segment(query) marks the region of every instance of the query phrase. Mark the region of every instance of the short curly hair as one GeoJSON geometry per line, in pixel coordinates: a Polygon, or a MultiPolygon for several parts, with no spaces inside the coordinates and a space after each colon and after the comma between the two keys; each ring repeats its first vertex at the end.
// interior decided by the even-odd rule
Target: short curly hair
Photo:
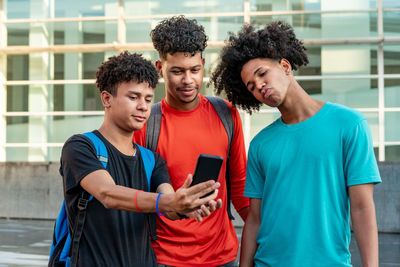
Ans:
{"type": "Polygon", "coordinates": [[[192,20],[188,19],[181,15],[182,16],[175,16],[162,21],[152,30],[150,34],[154,47],[158,52],[162,59],[166,59],[168,53],[172,55],[177,52],[185,52],[189,53],[193,56],[195,53],[204,51],[207,45],[207,38],[203,26],[199,25],[195,19],[192,20]]]}
{"type": "Polygon", "coordinates": [[[295,70],[299,67],[308,64],[308,58],[305,52],[306,48],[303,46],[303,42],[297,39],[291,26],[281,21],[277,21],[266,25],[264,29],[256,31],[254,27],[250,25],[244,25],[237,36],[231,33],[226,45],[222,50],[219,62],[210,78],[210,83],[214,85],[215,91],[218,95],[224,92],[229,100],[233,105],[237,105],[251,114],[253,110],[258,111],[262,104],[248,91],[241,78],[242,67],[249,61],[256,58],[266,58],[278,61],[284,58],[289,61],[293,70],[295,70]]]}
{"type": "Polygon", "coordinates": [[[148,83],[150,87],[155,88],[158,82],[158,74],[156,68],[150,61],[143,58],[141,54],[131,53],[124,51],[118,55],[110,57],[98,67],[96,74],[96,84],[100,92],[106,91],[115,96],[117,93],[118,86],[123,82],[129,82],[134,81],[138,83],[148,83]]]}

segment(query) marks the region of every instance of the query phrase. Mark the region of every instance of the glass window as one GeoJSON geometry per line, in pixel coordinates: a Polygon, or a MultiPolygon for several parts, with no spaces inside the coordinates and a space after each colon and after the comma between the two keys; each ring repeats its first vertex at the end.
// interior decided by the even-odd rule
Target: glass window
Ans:
{"type": "MultiPolygon", "coordinates": [[[[271,113],[261,112],[253,112],[250,118],[251,127],[250,132],[251,139],[253,139],[260,131],[273,122],[281,116],[281,114],[276,109],[276,112],[271,113]]],[[[261,108],[264,109],[272,109],[265,105],[261,108]]]]}
{"type": "Polygon", "coordinates": [[[400,74],[400,45],[384,45],[384,70],[385,74],[400,74]]]}
{"type": "Polygon", "coordinates": [[[385,115],[385,141],[392,142],[396,142],[400,141],[400,112],[386,112],[385,115]]]}
{"type": "Polygon", "coordinates": [[[61,0],[55,0],[55,17],[94,17],[101,16],[114,17],[118,16],[118,0],[89,0],[91,1],[71,0],[67,1],[61,0]]]}
{"type": "Polygon", "coordinates": [[[171,1],[165,0],[147,1],[143,1],[127,0],[124,1],[125,15],[128,16],[156,15],[165,14],[206,13],[227,12],[242,12],[243,10],[244,4],[243,0],[219,0],[183,1],[171,1]]]}
{"type": "MultiPolygon", "coordinates": [[[[207,17],[203,18],[196,18],[199,24],[203,26],[208,37],[210,41],[220,40],[224,40],[228,38],[228,31],[237,33],[242,26],[244,21],[242,16],[238,17],[215,17],[211,18],[207,17]]],[[[153,20],[155,19],[143,20],[132,20],[130,19],[126,21],[126,38],[127,42],[151,42],[150,33],[153,28],[161,21],[161,19],[153,20]]]]}
{"type": "Polygon", "coordinates": [[[384,83],[385,85],[385,106],[388,107],[400,107],[400,79],[385,79],[384,83]]]}
{"type": "Polygon", "coordinates": [[[251,11],[280,11],[303,10],[321,10],[321,0],[311,0],[313,1],[307,0],[250,0],[251,11]]]}
{"type": "Polygon", "coordinates": [[[385,160],[388,161],[400,161],[400,146],[398,145],[388,145],[386,146],[385,147],[385,160]]]}
{"type": "Polygon", "coordinates": [[[15,23],[7,24],[8,40],[8,45],[11,46],[15,45],[19,46],[22,45],[45,46],[49,45],[78,44],[109,43],[111,43],[117,40],[117,21],[84,21],[82,22],[70,22],[26,23],[15,23]],[[29,40],[30,32],[32,37],[29,40]]]}
{"type": "Polygon", "coordinates": [[[257,25],[261,28],[273,21],[281,20],[286,22],[294,28],[296,35],[299,39],[328,38],[343,38],[366,37],[377,36],[377,32],[374,28],[376,24],[376,19],[374,19],[375,13],[371,12],[362,12],[358,13],[340,13],[318,14],[305,14],[285,15],[251,16],[251,24],[257,25]]]}
{"type": "Polygon", "coordinates": [[[394,35],[398,36],[400,33],[400,26],[399,28],[400,22],[400,11],[387,11],[383,13],[383,17],[384,33],[386,35],[394,35]]]}
{"type": "Polygon", "coordinates": [[[385,0],[381,1],[383,2],[383,8],[400,8],[400,2],[397,0],[385,0]]]}
{"type": "MultiPolygon", "coordinates": [[[[310,91],[308,91],[307,87],[303,88],[307,91],[314,97],[322,101],[327,101],[337,103],[353,108],[369,108],[378,106],[378,92],[377,88],[372,86],[377,84],[376,79],[343,79],[323,79],[321,82],[321,90],[322,91],[318,92],[317,84],[312,84],[310,91]]],[[[300,83],[305,83],[305,81],[300,83]]]]}

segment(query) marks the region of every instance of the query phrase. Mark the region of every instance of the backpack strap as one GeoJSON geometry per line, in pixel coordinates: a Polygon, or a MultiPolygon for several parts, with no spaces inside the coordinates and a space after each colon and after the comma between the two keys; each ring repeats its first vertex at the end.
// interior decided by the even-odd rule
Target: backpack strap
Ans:
{"type": "MultiPolygon", "coordinates": [[[[152,172],[155,166],[155,160],[154,153],[150,150],[141,146],[136,144],[140,151],[142,159],[146,174],[148,185],[148,190],[150,193],[151,189],[151,180],[152,172]]],[[[150,237],[151,235],[152,240],[157,240],[156,225],[156,217],[155,213],[146,213],[145,216],[148,221],[149,227],[150,237]]]]}
{"type": "Polygon", "coordinates": [[[158,144],[158,142],[160,131],[162,114],[161,111],[161,102],[152,105],[151,111],[151,115],[147,121],[146,126],[146,147],[151,150],[155,152],[158,144]]]}
{"type": "MultiPolygon", "coordinates": [[[[85,191],[83,191],[81,197],[79,198],[77,208],[78,208],[78,212],[77,216],[75,220],[73,231],[73,235],[71,239],[70,252],[70,266],[72,267],[77,265],[77,261],[79,252],[79,245],[83,230],[86,218],[86,214],[88,202],[92,200],[94,197],[85,191]]],[[[92,132],[89,132],[82,134],[86,137],[92,142],[94,146],[96,151],[96,155],[98,159],[102,164],[105,169],[107,167],[108,159],[108,153],[106,148],[102,140],[96,135],[92,132]]]]}
{"type": "Polygon", "coordinates": [[[148,190],[150,193],[151,185],[151,178],[152,172],[154,168],[155,164],[155,159],[154,155],[152,151],[141,146],[136,144],[140,151],[142,158],[146,174],[146,176],[148,184],[148,190]]]}
{"type": "Polygon", "coordinates": [[[105,168],[107,167],[108,159],[108,153],[106,148],[102,140],[96,135],[92,132],[86,132],[88,133],[83,133],[83,135],[90,139],[90,140],[93,144],[96,150],[96,153],[97,157],[104,167],[105,168]]]}
{"type": "Polygon", "coordinates": [[[228,151],[226,163],[226,171],[225,178],[226,176],[227,194],[227,209],[228,215],[231,220],[235,220],[231,212],[231,183],[229,166],[230,154],[230,150],[234,132],[234,124],[230,108],[224,100],[218,97],[210,96],[205,96],[213,106],[217,113],[227,133],[228,137],[228,151]]]}

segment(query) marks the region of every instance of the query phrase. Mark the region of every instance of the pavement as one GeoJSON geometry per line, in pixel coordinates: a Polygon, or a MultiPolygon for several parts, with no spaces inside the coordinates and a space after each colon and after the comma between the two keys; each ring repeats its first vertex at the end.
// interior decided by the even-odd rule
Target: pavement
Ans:
{"type": "MultiPolygon", "coordinates": [[[[47,266],[49,253],[52,240],[52,236],[54,221],[28,220],[18,220],[0,219],[0,267],[26,267],[47,266]]],[[[380,233],[379,236],[380,260],[380,266],[385,267],[400,267],[400,233],[396,234],[380,233]]],[[[352,255],[352,262],[354,267],[362,267],[356,243],[353,237],[349,248],[352,255]]],[[[235,229],[239,238],[241,237],[241,229],[240,227],[235,229]]]]}

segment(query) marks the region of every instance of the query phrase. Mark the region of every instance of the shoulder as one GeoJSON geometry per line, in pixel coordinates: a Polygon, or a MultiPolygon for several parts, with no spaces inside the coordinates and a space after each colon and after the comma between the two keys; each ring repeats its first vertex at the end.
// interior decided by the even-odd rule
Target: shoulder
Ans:
{"type": "Polygon", "coordinates": [[[336,121],[345,127],[354,127],[359,124],[363,121],[366,120],[365,116],[359,111],[353,109],[340,104],[332,103],[328,102],[324,105],[328,105],[326,107],[328,112],[326,113],[331,117],[327,120],[332,120],[336,121]]]}
{"type": "Polygon", "coordinates": [[[94,147],[91,141],[86,137],[82,134],[76,134],[67,139],[68,140],[64,143],[63,150],[65,149],[65,148],[78,146],[78,147],[83,145],[85,146],[89,146],[93,148],[95,148],[94,147]]]}

